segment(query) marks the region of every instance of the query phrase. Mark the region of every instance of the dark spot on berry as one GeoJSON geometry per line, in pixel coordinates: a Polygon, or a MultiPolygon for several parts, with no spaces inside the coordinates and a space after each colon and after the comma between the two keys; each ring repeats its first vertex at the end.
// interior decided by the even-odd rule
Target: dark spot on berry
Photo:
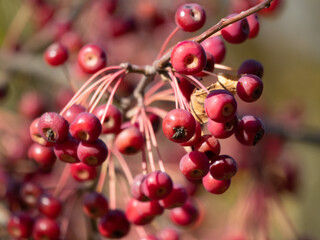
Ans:
{"type": "Polygon", "coordinates": [[[180,139],[184,138],[187,134],[187,132],[184,127],[174,127],[173,129],[175,133],[173,134],[172,139],[180,139]]]}

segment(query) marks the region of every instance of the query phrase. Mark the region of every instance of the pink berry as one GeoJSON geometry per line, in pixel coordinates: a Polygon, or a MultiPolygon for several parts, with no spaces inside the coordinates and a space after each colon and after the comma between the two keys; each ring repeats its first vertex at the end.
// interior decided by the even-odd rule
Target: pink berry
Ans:
{"type": "MultiPolygon", "coordinates": [[[[118,108],[113,105],[110,105],[108,108],[105,119],[102,125],[102,133],[107,134],[111,133],[115,133],[119,132],[121,126],[122,120],[122,115],[118,108]]],[[[105,110],[106,105],[104,103],[94,110],[93,114],[97,116],[100,121],[101,121],[105,110]]]]}
{"type": "Polygon", "coordinates": [[[83,210],[87,216],[88,216],[91,218],[95,218],[104,216],[108,212],[109,208],[109,205],[107,199],[101,193],[95,192],[89,192],[85,194],[83,198],[83,210]]]}
{"type": "Polygon", "coordinates": [[[44,170],[48,170],[51,169],[54,164],[56,160],[56,157],[52,148],[53,147],[46,147],[35,143],[31,145],[28,152],[28,156],[29,158],[34,160],[38,164],[40,168],[44,170]]]}
{"type": "Polygon", "coordinates": [[[107,58],[107,57],[103,49],[96,45],[92,44],[87,44],[80,49],[78,56],[78,63],[84,72],[91,74],[92,74],[100,70],[106,66],[107,58]]]}
{"type": "Polygon", "coordinates": [[[37,184],[33,182],[24,182],[20,189],[20,197],[23,202],[28,206],[31,208],[36,207],[40,197],[42,195],[43,191],[43,189],[37,184]]]}
{"type": "Polygon", "coordinates": [[[208,52],[214,57],[215,63],[220,63],[224,60],[226,52],[226,48],[224,43],[222,39],[220,37],[216,36],[212,37],[211,37],[203,41],[201,44],[206,52],[208,52]]]}
{"type": "Polygon", "coordinates": [[[77,150],[77,155],[80,161],[90,166],[98,166],[102,164],[106,159],[108,155],[108,149],[106,145],[101,139],[98,139],[94,142],[80,142],[80,143],[77,150]]]}
{"type": "Polygon", "coordinates": [[[234,133],[236,125],[237,125],[238,121],[238,119],[236,115],[232,120],[222,123],[216,122],[210,119],[208,119],[207,126],[208,131],[216,138],[220,139],[224,139],[229,137],[234,133]]]}
{"type": "Polygon", "coordinates": [[[81,162],[77,163],[75,163],[71,165],[71,175],[76,181],[81,182],[92,180],[96,178],[97,174],[97,172],[96,167],[94,167],[88,166],[88,165],[81,162]]]}
{"type": "Polygon", "coordinates": [[[165,172],[159,171],[154,171],[147,175],[143,181],[141,187],[142,187],[142,191],[149,199],[156,200],[162,199],[166,197],[171,193],[173,185],[171,177],[165,172]]]}
{"type": "Polygon", "coordinates": [[[227,155],[220,155],[215,161],[211,163],[209,171],[212,177],[213,177],[218,180],[226,180],[232,178],[236,173],[238,168],[237,165],[236,161],[231,157],[227,155]]]}
{"type": "MultiPolygon", "coordinates": [[[[221,34],[226,41],[230,43],[237,44],[244,42],[248,37],[249,33],[249,26],[248,22],[246,18],[245,18],[229,25],[221,30],[221,34]]],[[[227,18],[231,18],[232,17],[236,15],[234,14],[232,14],[227,17],[227,18]]]]}
{"type": "Polygon", "coordinates": [[[185,4],[179,7],[176,12],[175,17],[176,24],[178,25],[181,30],[188,32],[193,32],[198,30],[204,25],[206,20],[206,16],[204,8],[200,5],[195,3],[188,3],[190,4],[185,4]]]}
{"type": "MultiPolygon", "coordinates": [[[[215,59],[214,58],[212,54],[208,52],[206,52],[206,57],[207,61],[205,66],[203,70],[209,72],[213,72],[214,70],[215,59]]],[[[201,72],[196,74],[195,75],[195,76],[202,77],[204,77],[208,75],[209,74],[203,73],[205,72],[201,72]]]]}
{"type": "Polygon", "coordinates": [[[257,76],[262,79],[264,71],[263,65],[258,61],[253,59],[247,59],[249,60],[245,60],[240,66],[238,70],[238,74],[241,75],[248,74],[252,74],[257,76]]]}
{"type": "Polygon", "coordinates": [[[70,108],[66,110],[62,116],[66,119],[66,122],[67,120],[70,125],[73,122],[77,115],[81,113],[86,111],[86,110],[83,106],[76,104],[75,104],[70,107],[70,108]]]}
{"type": "Polygon", "coordinates": [[[124,211],[117,209],[113,209],[115,210],[109,210],[107,214],[100,218],[98,225],[98,230],[100,234],[104,237],[111,238],[121,238],[125,236],[129,233],[130,229],[130,224],[126,216],[123,212],[124,211]]]}
{"type": "Polygon", "coordinates": [[[44,217],[43,217],[36,219],[33,229],[32,236],[34,240],[40,240],[44,239],[53,240],[58,240],[60,235],[60,228],[56,221],[52,219],[44,217]]]}
{"type": "Polygon", "coordinates": [[[197,220],[199,216],[199,212],[195,205],[195,204],[190,201],[188,201],[181,207],[175,208],[170,211],[170,218],[172,222],[178,225],[185,226],[187,226],[193,223],[197,220]]]}
{"type": "Polygon", "coordinates": [[[250,146],[255,145],[261,140],[264,134],[264,126],[261,120],[255,116],[247,115],[242,118],[239,122],[237,126],[235,131],[235,135],[238,141],[243,144],[246,145],[250,146]]]}
{"type": "Polygon", "coordinates": [[[200,72],[205,68],[206,64],[206,54],[203,48],[199,43],[192,41],[182,41],[177,44],[173,49],[171,55],[171,63],[174,69],[179,73],[188,75],[192,75],[196,74],[200,72]]]}
{"type": "Polygon", "coordinates": [[[18,239],[29,238],[31,235],[33,223],[33,219],[32,218],[29,214],[21,212],[22,213],[17,213],[11,216],[8,222],[7,226],[7,230],[10,236],[14,238],[14,239],[18,239]]]}
{"type": "Polygon", "coordinates": [[[46,194],[41,196],[38,204],[38,208],[40,212],[44,215],[49,218],[55,219],[56,218],[60,215],[62,208],[62,202],[58,199],[57,198],[46,194]]]}
{"type": "Polygon", "coordinates": [[[202,181],[203,185],[206,190],[211,193],[216,194],[221,194],[225,192],[229,187],[231,183],[231,179],[223,180],[218,180],[213,177],[210,172],[202,179],[202,181]]]}
{"type": "Polygon", "coordinates": [[[255,75],[247,74],[248,75],[243,75],[238,81],[236,89],[238,95],[240,99],[246,102],[253,102],[259,99],[262,93],[263,89],[263,83],[261,79],[255,75]]]}
{"type": "Polygon", "coordinates": [[[164,117],[162,124],[162,128],[165,135],[168,139],[174,142],[179,143],[183,143],[189,140],[194,135],[196,128],[196,122],[194,118],[191,113],[185,110],[181,109],[175,109],[171,111],[164,117]]]}
{"type": "Polygon", "coordinates": [[[80,141],[70,136],[64,141],[55,144],[54,149],[55,156],[60,160],[64,162],[71,163],[75,163],[80,161],[78,158],[77,153],[77,149],[80,141]]]}
{"type": "Polygon", "coordinates": [[[250,31],[249,34],[248,38],[254,38],[258,35],[260,27],[258,15],[257,14],[253,14],[249,16],[248,15],[247,19],[249,26],[250,31]]]}
{"type": "Polygon", "coordinates": [[[116,136],[115,143],[116,148],[122,153],[127,155],[131,155],[137,153],[137,152],[142,150],[144,146],[144,138],[140,131],[135,127],[130,127],[123,130],[116,136]]]}
{"type": "Polygon", "coordinates": [[[52,66],[56,66],[61,65],[68,59],[68,50],[64,46],[59,43],[53,43],[53,44],[49,46],[46,50],[44,54],[44,58],[47,63],[52,66]]]}
{"type": "Polygon", "coordinates": [[[193,152],[188,153],[181,158],[179,166],[181,171],[188,179],[193,180],[198,180],[202,178],[208,173],[209,169],[209,160],[205,154],[201,152],[195,151],[191,151],[193,152]]]}
{"type": "Polygon", "coordinates": [[[219,140],[214,137],[215,136],[209,135],[203,135],[195,145],[194,149],[197,151],[204,153],[207,157],[208,157],[209,161],[213,161],[219,156],[220,152],[221,149],[219,140]]]}
{"type": "Polygon", "coordinates": [[[237,103],[232,94],[226,90],[218,89],[220,90],[214,90],[208,94],[208,95],[205,100],[204,107],[207,114],[210,119],[217,122],[225,122],[229,121],[234,118],[237,108],[237,103]]]}
{"type": "Polygon", "coordinates": [[[184,187],[177,184],[174,184],[171,192],[168,196],[164,198],[159,201],[160,205],[167,209],[170,209],[183,206],[187,200],[188,199],[188,195],[187,191],[184,187]]]}
{"type": "Polygon", "coordinates": [[[172,228],[165,228],[160,231],[158,235],[159,239],[160,240],[180,240],[180,235],[177,231],[172,228]]]}
{"type": "Polygon", "coordinates": [[[146,196],[145,195],[142,190],[142,184],[146,176],[147,175],[139,174],[134,178],[132,185],[131,183],[131,193],[132,197],[140,201],[146,201],[150,199],[146,196]]]}

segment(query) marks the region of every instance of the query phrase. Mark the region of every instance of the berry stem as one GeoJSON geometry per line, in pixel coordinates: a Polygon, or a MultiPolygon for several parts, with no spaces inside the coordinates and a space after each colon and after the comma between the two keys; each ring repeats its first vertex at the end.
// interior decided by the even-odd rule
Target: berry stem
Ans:
{"type": "Polygon", "coordinates": [[[198,87],[199,87],[209,94],[210,92],[198,79],[191,75],[186,75],[180,74],[184,77],[191,83],[195,86],[198,87]]]}
{"type": "Polygon", "coordinates": [[[156,59],[159,59],[162,55],[169,42],[173,37],[179,30],[181,28],[177,27],[169,34],[169,35],[164,42],[158,54],[156,59]]]}
{"type": "Polygon", "coordinates": [[[127,180],[130,185],[133,183],[133,177],[130,169],[126,161],[120,153],[116,148],[111,148],[111,151],[112,153],[117,159],[122,168],[127,180]]]}
{"type": "Polygon", "coordinates": [[[146,106],[146,111],[152,113],[153,113],[159,116],[163,119],[168,112],[158,107],[152,107],[148,106],[147,108],[146,106]]]}
{"type": "Polygon", "coordinates": [[[145,105],[150,105],[152,102],[157,101],[170,101],[175,102],[175,98],[173,94],[174,93],[173,89],[170,88],[160,92],[158,92],[147,98],[146,96],[145,99],[145,105]]]}
{"type": "Polygon", "coordinates": [[[145,96],[146,98],[151,96],[165,84],[164,81],[159,81],[156,83],[146,91],[145,96]]]}
{"type": "Polygon", "coordinates": [[[116,189],[115,168],[113,158],[110,158],[109,161],[109,190],[110,204],[110,208],[112,209],[116,209],[116,189]]]}
{"type": "Polygon", "coordinates": [[[96,191],[99,193],[101,193],[103,189],[103,185],[104,185],[107,174],[109,163],[111,157],[111,153],[109,151],[106,161],[104,161],[101,167],[101,169],[99,179],[96,187],[96,191]]]}
{"type": "Polygon", "coordinates": [[[53,194],[54,197],[60,196],[59,195],[61,192],[63,188],[66,184],[69,178],[70,174],[70,165],[68,164],[66,164],[61,175],[56,188],[53,194]]]}

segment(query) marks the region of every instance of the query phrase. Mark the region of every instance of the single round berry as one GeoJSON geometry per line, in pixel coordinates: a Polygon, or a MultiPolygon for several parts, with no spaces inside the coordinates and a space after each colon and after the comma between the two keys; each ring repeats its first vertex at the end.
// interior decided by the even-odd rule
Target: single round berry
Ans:
{"type": "Polygon", "coordinates": [[[90,217],[91,218],[95,218],[104,216],[108,212],[109,208],[109,205],[107,199],[101,193],[95,192],[89,192],[85,194],[83,198],[83,209],[86,215],[90,217]]]}
{"type": "Polygon", "coordinates": [[[208,119],[207,126],[208,131],[216,138],[220,139],[224,139],[229,137],[234,133],[236,125],[237,125],[238,121],[238,119],[236,115],[232,120],[222,123],[216,122],[210,119],[208,119]]]}
{"type": "Polygon", "coordinates": [[[236,89],[238,95],[240,99],[246,102],[253,102],[259,99],[262,93],[263,89],[263,83],[261,79],[257,76],[256,75],[246,74],[248,75],[243,75],[238,81],[236,89]]]}
{"type": "Polygon", "coordinates": [[[49,46],[46,50],[44,54],[44,58],[47,63],[52,66],[56,66],[61,65],[68,59],[68,50],[64,46],[59,43],[53,43],[53,44],[49,46]]]}
{"type": "MultiPolygon", "coordinates": [[[[106,113],[105,119],[102,125],[102,133],[107,134],[111,133],[115,133],[119,132],[121,126],[122,120],[122,115],[118,108],[113,105],[110,105],[106,113]]],[[[100,121],[101,121],[105,110],[106,105],[104,104],[94,110],[93,114],[97,116],[100,121]]]]}
{"type": "Polygon", "coordinates": [[[78,56],[78,63],[83,71],[87,73],[92,74],[100,70],[106,66],[107,61],[107,57],[103,49],[96,45],[92,44],[87,44],[80,49],[78,56]]]}
{"type": "Polygon", "coordinates": [[[107,214],[100,218],[98,225],[98,230],[101,235],[108,238],[121,238],[125,236],[129,233],[130,229],[130,224],[124,212],[118,209],[113,209],[115,210],[109,210],[107,214]]]}
{"type": "Polygon", "coordinates": [[[56,156],[55,155],[52,147],[47,147],[34,143],[29,148],[28,152],[28,156],[29,158],[34,160],[42,170],[47,170],[51,169],[54,164],[56,160],[56,156]]]}
{"type": "Polygon", "coordinates": [[[253,59],[247,59],[249,60],[245,60],[240,66],[238,70],[238,74],[241,75],[248,74],[252,74],[257,76],[262,79],[264,71],[263,65],[258,61],[253,59]]]}
{"type": "Polygon", "coordinates": [[[97,174],[97,172],[96,167],[94,167],[88,166],[88,165],[81,162],[70,165],[72,166],[71,167],[71,176],[77,181],[82,182],[92,180],[96,178],[97,174]]]}
{"type": "Polygon", "coordinates": [[[43,189],[37,184],[33,182],[24,182],[20,189],[20,197],[23,202],[28,206],[32,208],[37,206],[39,199],[43,192],[43,189]]]}
{"type": "Polygon", "coordinates": [[[32,233],[32,236],[34,240],[41,240],[45,239],[50,240],[58,240],[60,235],[60,228],[56,221],[52,219],[44,217],[40,217],[42,218],[38,218],[35,222],[32,233]]]}
{"type": "Polygon", "coordinates": [[[220,155],[215,161],[211,163],[209,171],[212,177],[213,177],[218,180],[226,180],[232,178],[236,173],[238,168],[237,165],[236,161],[231,157],[227,155],[220,155]]]}
{"type": "Polygon", "coordinates": [[[98,139],[94,142],[80,142],[80,143],[77,150],[77,155],[80,161],[90,166],[98,166],[102,164],[106,159],[108,155],[108,149],[106,145],[101,139],[98,139]]]}
{"type": "Polygon", "coordinates": [[[64,141],[55,144],[54,149],[55,156],[60,160],[64,162],[71,163],[75,163],[80,161],[78,158],[77,153],[77,149],[80,141],[70,136],[64,141]]]}
{"type": "Polygon", "coordinates": [[[39,118],[35,118],[30,125],[29,130],[31,138],[34,142],[46,147],[54,146],[54,143],[50,142],[49,142],[44,138],[43,138],[39,132],[38,123],[39,125],[39,118]]]}
{"type": "Polygon", "coordinates": [[[220,63],[224,60],[226,52],[226,48],[224,42],[220,37],[216,36],[215,36],[207,39],[202,42],[201,43],[205,51],[209,53],[214,57],[215,63],[220,63]]]}
{"type": "Polygon", "coordinates": [[[218,90],[214,90],[208,94],[208,95],[205,100],[204,107],[207,114],[210,119],[217,122],[225,122],[229,121],[233,119],[236,113],[237,107],[237,103],[233,96],[229,91],[220,89],[218,90]]]}
{"type": "Polygon", "coordinates": [[[191,113],[185,110],[181,109],[175,109],[167,113],[167,114],[164,118],[162,124],[162,128],[165,135],[168,139],[174,142],[179,143],[183,143],[188,141],[194,135],[196,128],[196,122],[194,118],[191,113]]]}
{"type": "Polygon", "coordinates": [[[38,130],[41,136],[46,140],[53,143],[65,140],[67,138],[69,130],[68,122],[60,115],[54,112],[47,112],[42,115],[39,120],[38,125],[38,130]]]}
{"type": "Polygon", "coordinates": [[[47,194],[45,194],[40,197],[38,205],[39,212],[40,212],[47,217],[54,219],[58,217],[60,214],[62,210],[62,202],[58,199],[57,198],[47,194]]]}
{"type": "Polygon", "coordinates": [[[83,106],[76,104],[73,105],[62,114],[64,115],[62,115],[69,124],[71,124],[73,122],[77,115],[81,113],[86,111],[86,110],[83,106]]]}
{"type": "Polygon", "coordinates": [[[183,174],[185,176],[189,179],[192,180],[198,180],[202,178],[208,173],[209,169],[209,160],[205,154],[201,152],[195,151],[191,151],[193,152],[188,153],[181,158],[179,166],[180,170],[183,174]]]}
{"type": "Polygon", "coordinates": [[[197,220],[199,216],[199,212],[195,205],[195,204],[190,201],[188,201],[181,207],[175,208],[170,211],[170,218],[172,222],[178,225],[185,226],[187,226],[193,223],[197,220]]]}
{"type": "Polygon", "coordinates": [[[150,199],[143,193],[142,188],[142,183],[144,180],[146,176],[147,175],[142,174],[138,174],[134,179],[132,184],[131,185],[131,193],[132,197],[140,201],[146,201],[150,199]]]}
{"type": "MultiPolygon", "coordinates": [[[[244,42],[248,37],[249,33],[249,26],[248,22],[246,18],[245,18],[229,25],[221,30],[221,34],[226,41],[230,43],[237,44],[244,42]]],[[[228,18],[230,18],[236,15],[237,14],[232,14],[227,17],[228,18]]]]}
{"type": "Polygon", "coordinates": [[[208,157],[209,161],[213,161],[219,156],[221,148],[219,140],[214,137],[215,136],[209,135],[203,135],[195,145],[194,149],[197,151],[204,153],[207,157],[208,157]]]}
{"type": "Polygon", "coordinates": [[[203,185],[206,190],[211,193],[216,194],[221,194],[225,192],[229,188],[231,183],[231,179],[223,180],[218,180],[213,177],[210,172],[202,179],[202,181],[203,185]]]}
{"type": "Polygon", "coordinates": [[[265,132],[263,122],[258,118],[254,116],[248,115],[242,118],[239,122],[237,126],[235,131],[235,135],[238,141],[243,144],[245,145],[252,146],[257,144],[262,138],[265,132]]]}
{"type": "Polygon", "coordinates": [[[187,191],[183,186],[176,184],[174,184],[171,192],[168,196],[164,198],[159,201],[160,205],[167,209],[170,209],[183,206],[187,200],[188,199],[188,195],[187,191]]]}
{"type": "Polygon", "coordinates": [[[175,20],[178,27],[184,31],[189,32],[193,32],[198,30],[204,25],[206,20],[206,16],[204,8],[200,5],[195,3],[189,3],[181,6],[177,9],[175,16],[175,20]]]}
{"type": "Polygon", "coordinates": [[[249,29],[250,29],[248,38],[254,38],[258,35],[260,27],[258,15],[257,14],[253,14],[249,16],[248,15],[247,20],[249,25],[249,29]]]}
{"type": "Polygon", "coordinates": [[[21,212],[13,215],[10,218],[7,225],[7,230],[10,236],[14,238],[14,239],[18,239],[29,238],[31,235],[33,223],[33,219],[32,218],[29,214],[21,212]]]}
{"type": "Polygon", "coordinates": [[[143,181],[141,186],[143,194],[146,196],[150,199],[155,200],[157,200],[162,199],[166,197],[170,194],[172,190],[173,184],[171,177],[165,172],[159,171],[154,171],[147,175],[143,181]]]}
{"type": "Polygon", "coordinates": [[[181,143],[179,144],[182,146],[192,146],[196,144],[199,140],[201,137],[202,132],[201,125],[197,120],[196,122],[196,129],[194,134],[187,142],[181,143]]]}
{"type": "Polygon", "coordinates": [[[205,68],[206,64],[206,54],[202,46],[198,43],[193,41],[190,41],[186,40],[188,41],[183,41],[178,43],[173,49],[171,55],[171,63],[176,72],[183,74],[189,75],[193,75],[198,73],[200,72],[205,68]]]}
{"type": "Polygon", "coordinates": [[[141,132],[135,127],[130,127],[123,130],[116,136],[115,143],[116,148],[122,153],[128,155],[134,154],[143,149],[144,145],[144,138],[141,132]]]}
{"type": "Polygon", "coordinates": [[[96,141],[99,137],[102,131],[102,126],[99,119],[93,114],[86,112],[82,112],[76,116],[74,120],[70,125],[69,130],[71,135],[75,138],[81,140],[81,141],[92,142],[96,141]]]}

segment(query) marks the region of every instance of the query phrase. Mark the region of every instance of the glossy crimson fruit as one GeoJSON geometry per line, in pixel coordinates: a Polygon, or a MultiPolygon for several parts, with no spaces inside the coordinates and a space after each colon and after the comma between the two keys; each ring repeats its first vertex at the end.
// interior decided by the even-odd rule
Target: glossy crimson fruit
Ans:
{"type": "Polygon", "coordinates": [[[146,201],[150,199],[146,196],[145,195],[142,190],[142,183],[144,180],[146,176],[147,175],[142,174],[138,174],[134,179],[132,184],[131,185],[131,193],[132,197],[140,201],[146,201]]]}
{"type": "Polygon", "coordinates": [[[34,142],[46,147],[54,146],[54,143],[50,142],[48,142],[44,137],[43,138],[39,132],[38,123],[39,125],[39,118],[35,118],[30,125],[29,130],[31,138],[34,142]]]}
{"type": "Polygon", "coordinates": [[[102,164],[106,159],[108,155],[108,149],[106,145],[101,139],[98,139],[94,142],[80,142],[77,149],[77,155],[80,161],[90,166],[98,166],[102,164]]]}
{"type": "Polygon", "coordinates": [[[72,136],[77,139],[82,140],[80,141],[92,142],[96,141],[99,137],[102,131],[102,126],[99,119],[93,114],[86,112],[82,112],[75,117],[74,121],[70,124],[69,131],[72,136]]]}
{"type": "Polygon", "coordinates": [[[18,239],[29,238],[31,235],[32,231],[33,221],[32,217],[29,214],[21,212],[13,215],[10,218],[7,225],[7,230],[10,236],[16,239],[17,238],[18,239]]]}
{"type": "Polygon", "coordinates": [[[80,182],[92,180],[96,178],[97,174],[97,172],[96,167],[94,167],[88,166],[88,165],[81,162],[77,163],[75,163],[71,165],[71,175],[75,180],[80,182]]]}
{"type": "Polygon", "coordinates": [[[181,207],[175,208],[170,211],[170,218],[172,222],[178,225],[185,226],[187,226],[193,223],[197,220],[199,216],[199,212],[195,205],[195,204],[190,201],[188,201],[181,207]]]}
{"type": "Polygon", "coordinates": [[[209,169],[209,160],[205,154],[201,152],[195,151],[191,151],[193,152],[188,153],[181,158],[179,166],[180,170],[188,179],[193,180],[199,180],[201,179],[208,173],[209,169]]]}
{"type": "Polygon", "coordinates": [[[226,48],[223,40],[218,36],[214,36],[207,39],[202,42],[201,43],[201,44],[206,52],[208,52],[214,57],[215,63],[220,63],[224,60],[226,52],[226,48]]]}
{"type": "Polygon", "coordinates": [[[87,44],[81,48],[78,54],[78,63],[82,70],[87,73],[92,74],[100,70],[106,66],[107,62],[107,57],[103,49],[96,45],[92,44],[87,44]]]}
{"type": "Polygon", "coordinates": [[[153,200],[157,200],[162,199],[168,196],[171,192],[173,187],[173,183],[171,177],[165,172],[159,171],[155,171],[150,173],[149,173],[142,182],[141,189],[142,187],[142,191],[146,197],[153,200]]]}
{"type": "Polygon", "coordinates": [[[52,148],[53,147],[46,147],[35,143],[31,145],[28,151],[28,156],[29,158],[34,160],[42,170],[47,170],[51,169],[54,164],[56,160],[56,157],[52,148]]]}
{"type": "Polygon", "coordinates": [[[55,144],[54,149],[55,156],[60,160],[64,162],[71,163],[75,163],[80,161],[78,158],[77,153],[77,149],[80,141],[70,136],[64,141],[55,144]]]}
{"type": "MultiPolygon", "coordinates": [[[[212,54],[208,52],[206,52],[206,57],[207,61],[205,66],[203,70],[209,72],[213,72],[214,70],[215,59],[214,58],[212,54]]],[[[209,75],[203,72],[201,72],[199,73],[198,73],[194,76],[203,77],[209,75]]]]}
{"type": "Polygon", "coordinates": [[[220,143],[218,139],[211,135],[203,135],[195,145],[194,149],[197,151],[204,153],[208,158],[210,162],[214,160],[219,156],[221,149],[220,143]]]}
{"type": "Polygon", "coordinates": [[[249,16],[248,15],[247,19],[249,26],[249,33],[248,38],[254,38],[258,35],[260,27],[258,15],[257,14],[253,14],[249,16]]]}
{"type": "Polygon", "coordinates": [[[218,90],[214,90],[208,94],[208,95],[205,100],[204,107],[207,114],[210,119],[217,122],[221,122],[221,123],[229,121],[233,119],[236,113],[237,107],[237,103],[233,96],[229,91],[220,89],[218,90]]]}
{"type": "Polygon", "coordinates": [[[253,59],[247,59],[241,64],[238,70],[238,74],[241,75],[248,74],[252,74],[257,76],[262,79],[264,71],[263,65],[258,61],[253,59]]]}
{"type": "Polygon", "coordinates": [[[98,226],[98,230],[101,235],[108,238],[121,238],[125,236],[129,233],[130,229],[130,224],[126,216],[123,211],[118,209],[113,209],[115,210],[109,210],[107,214],[102,217],[99,221],[98,226]]]}
{"type": "Polygon", "coordinates": [[[179,143],[183,143],[188,141],[194,135],[196,128],[196,123],[194,118],[191,113],[185,110],[181,109],[174,109],[167,113],[167,114],[164,118],[162,124],[162,128],[165,135],[168,139],[174,142],[179,143]]]}
{"type": "Polygon", "coordinates": [[[37,206],[39,199],[43,192],[43,189],[37,184],[33,182],[24,182],[20,189],[20,197],[24,203],[28,206],[32,208],[37,206]]]}
{"type": "Polygon", "coordinates": [[[47,48],[44,54],[44,58],[47,63],[52,66],[57,66],[63,64],[68,58],[68,50],[62,44],[58,43],[53,43],[47,48]]]}
{"type": "Polygon", "coordinates": [[[92,218],[102,217],[103,216],[107,213],[109,209],[109,205],[107,199],[101,193],[95,192],[89,192],[85,194],[83,198],[83,209],[86,215],[92,218]]]}
{"type": "Polygon", "coordinates": [[[243,144],[246,145],[250,146],[255,145],[263,138],[265,132],[263,123],[260,119],[256,117],[251,115],[247,115],[247,116],[242,117],[237,126],[235,131],[235,135],[238,141],[243,144]]]}
{"type": "Polygon", "coordinates": [[[220,123],[213,121],[210,119],[208,119],[207,126],[208,131],[216,138],[220,139],[224,139],[229,137],[234,133],[236,125],[237,125],[238,121],[238,119],[236,115],[232,120],[222,123],[220,123]]]}
{"type": "Polygon", "coordinates": [[[54,219],[58,217],[60,214],[62,210],[62,202],[57,198],[47,194],[45,194],[40,197],[38,205],[39,212],[40,212],[47,217],[54,219]]]}
{"type": "Polygon", "coordinates": [[[62,115],[65,119],[70,124],[73,122],[77,115],[81,113],[86,111],[86,110],[83,106],[76,104],[73,105],[62,114],[64,115],[62,115]]]}
{"type": "Polygon", "coordinates": [[[52,219],[44,217],[39,217],[35,222],[32,232],[32,236],[34,240],[41,240],[45,239],[50,240],[58,240],[58,239],[60,235],[60,228],[56,221],[52,219]]]}
{"type": "Polygon", "coordinates": [[[184,205],[188,198],[188,194],[186,189],[182,186],[178,184],[174,184],[171,192],[168,196],[164,198],[159,201],[160,205],[167,209],[171,209],[176,207],[180,207],[184,205]]]}
{"type": "Polygon", "coordinates": [[[119,152],[128,155],[134,154],[143,149],[145,140],[141,132],[135,127],[130,127],[121,131],[116,137],[115,141],[115,145],[119,152]]]}
{"type": "Polygon", "coordinates": [[[187,142],[181,143],[179,144],[182,146],[192,146],[196,144],[199,140],[201,138],[202,130],[201,125],[198,121],[194,121],[196,122],[196,129],[194,134],[187,142]]]}
{"type": "Polygon", "coordinates": [[[206,64],[206,54],[202,46],[198,43],[193,41],[190,41],[186,40],[188,41],[183,41],[178,43],[173,49],[171,55],[171,63],[176,72],[183,74],[189,75],[193,75],[198,73],[200,72],[205,68],[206,64]]]}
{"type": "Polygon", "coordinates": [[[177,9],[175,16],[175,20],[178,27],[184,31],[189,32],[193,32],[198,30],[204,25],[206,20],[206,16],[204,8],[200,5],[195,3],[189,3],[181,6],[177,9]]]}
{"type": "Polygon", "coordinates": [[[69,130],[68,122],[60,115],[54,112],[47,112],[42,115],[39,120],[38,125],[38,130],[41,136],[46,140],[53,143],[65,140],[67,138],[69,130]]]}
{"type": "MultiPolygon", "coordinates": [[[[245,18],[229,25],[221,30],[221,34],[226,41],[230,43],[237,44],[244,42],[248,37],[249,33],[249,26],[248,22],[246,18],[245,18]]],[[[227,17],[227,18],[231,18],[232,17],[236,15],[234,14],[232,14],[227,17]]]]}
{"type": "Polygon", "coordinates": [[[238,81],[236,89],[238,95],[240,99],[246,102],[253,102],[259,99],[262,93],[263,89],[263,83],[261,79],[258,76],[250,74],[246,74],[241,77],[238,81]]]}
{"type": "Polygon", "coordinates": [[[202,179],[202,181],[203,185],[206,190],[211,193],[216,194],[221,194],[225,192],[229,188],[231,183],[231,179],[223,180],[218,180],[213,177],[210,172],[202,179]]]}
{"type": "MultiPolygon", "coordinates": [[[[107,134],[111,133],[115,133],[119,132],[122,122],[122,115],[118,108],[113,105],[110,105],[108,108],[105,119],[102,125],[102,133],[107,134]]],[[[96,108],[93,112],[93,114],[97,116],[97,118],[101,121],[102,118],[105,110],[106,104],[103,104],[96,108]]]]}
{"type": "Polygon", "coordinates": [[[236,173],[238,168],[237,165],[236,161],[231,157],[227,155],[220,155],[215,161],[211,163],[209,171],[212,177],[213,177],[218,180],[226,180],[232,178],[236,173]]]}

